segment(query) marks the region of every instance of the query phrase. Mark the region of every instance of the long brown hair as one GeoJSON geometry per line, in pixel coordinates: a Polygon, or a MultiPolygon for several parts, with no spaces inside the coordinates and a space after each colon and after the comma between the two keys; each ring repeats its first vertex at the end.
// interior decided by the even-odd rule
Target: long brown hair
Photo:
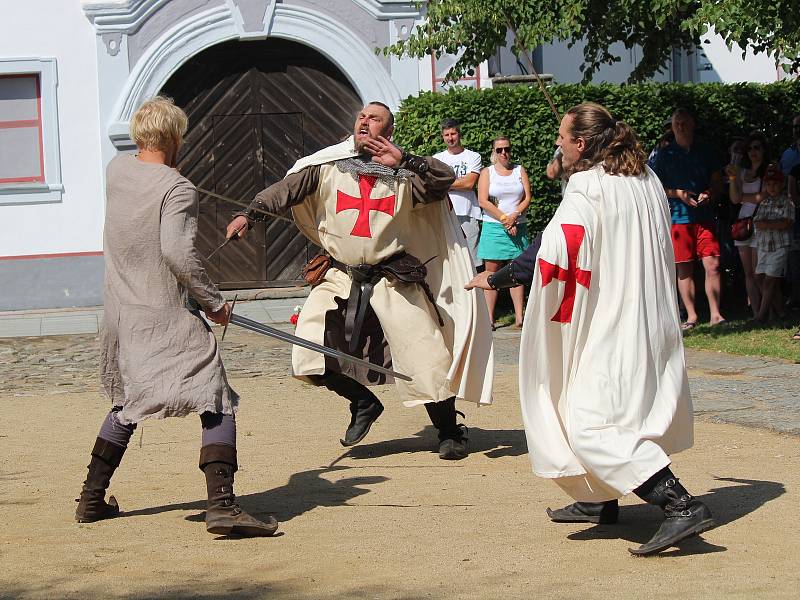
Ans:
{"type": "Polygon", "coordinates": [[[586,146],[581,159],[571,166],[569,174],[587,170],[598,164],[602,164],[607,173],[613,175],[638,176],[645,172],[646,155],[635,133],[627,123],[615,119],[606,108],[599,104],[588,102],[572,107],[566,114],[572,116],[571,135],[575,138],[584,138],[586,146]]]}

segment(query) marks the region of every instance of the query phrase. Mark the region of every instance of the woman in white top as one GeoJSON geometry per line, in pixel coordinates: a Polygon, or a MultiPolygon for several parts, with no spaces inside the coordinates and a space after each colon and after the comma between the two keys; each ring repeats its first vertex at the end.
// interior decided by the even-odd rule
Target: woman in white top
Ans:
{"type": "MultiPolygon", "coordinates": [[[[508,137],[501,136],[493,140],[491,160],[492,166],[482,169],[478,182],[478,200],[483,213],[483,222],[477,251],[478,257],[484,260],[486,272],[495,272],[507,262],[517,257],[528,245],[526,230],[526,212],[531,200],[530,184],[526,171],[521,165],[514,165],[511,161],[511,145],[508,137]]],[[[509,289],[514,307],[516,328],[522,328],[524,309],[524,286],[519,286],[509,289]]],[[[492,324],[494,330],[494,313],[498,295],[497,290],[484,290],[492,324]]]]}
{"type": "MultiPolygon", "coordinates": [[[[752,217],[763,198],[761,192],[763,173],[766,167],[768,151],[767,141],[764,135],[759,132],[752,132],[745,141],[745,155],[742,168],[734,164],[728,165],[726,171],[729,181],[729,195],[732,203],[740,205],[738,219],[752,217]]],[[[738,249],[739,254],[745,277],[746,289],[749,303],[754,315],[758,313],[761,300],[760,282],[755,273],[757,261],[757,253],[754,234],[747,240],[734,242],[738,249]]]]}

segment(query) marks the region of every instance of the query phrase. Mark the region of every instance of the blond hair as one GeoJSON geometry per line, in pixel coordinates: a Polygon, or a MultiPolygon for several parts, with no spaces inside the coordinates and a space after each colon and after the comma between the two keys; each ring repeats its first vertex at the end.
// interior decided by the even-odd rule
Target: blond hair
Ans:
{"type": "Polygon", "coordinates": [[[641,175],[645,170],[646,156],[634,131],[623,121],[615,119],[605,107],[596,103],[586,102],[573,107],[566,114],[573,116],[570,134],[574,139],[583,138],[587,145],[580,159],[568,169],[571,173],[587,170],[598,164],[602,164],[606,172],[612,175],[635,176],[641,175]]]}
{"type": "Polygon", "coordinates": [[[188,117],[182,109],[175,105],[171,98],[162,96],[156,96],[144,102],[133,116],[130,122],[130,134],[137,147],[143,150],[168,151],[175,143],[180,146],[188,127],[188,117]]]}
{"type": "Polygon", "coordinates": [[[495,147],[497,142],[502,141],[506,141],[511,145],[510,138],[504,135],[499,135],[492,140],[492,151],[490,157],[490,163],[493,165],[497,163],[497,155],[495,151],[495,147]]]}

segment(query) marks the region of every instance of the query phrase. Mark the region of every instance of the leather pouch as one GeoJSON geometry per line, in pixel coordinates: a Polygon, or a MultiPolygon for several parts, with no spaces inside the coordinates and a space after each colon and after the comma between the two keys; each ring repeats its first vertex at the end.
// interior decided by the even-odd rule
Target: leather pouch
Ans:
{"type": "Polygon", "coordinates": [[[303,268],[301,272],[301,276],[305,280],[307,284],[313,287],[319,284],[324,278],[326,273],[331,266],[331,259],[329,255],[325,253],[320,253],[312,258],[303,268]]]}

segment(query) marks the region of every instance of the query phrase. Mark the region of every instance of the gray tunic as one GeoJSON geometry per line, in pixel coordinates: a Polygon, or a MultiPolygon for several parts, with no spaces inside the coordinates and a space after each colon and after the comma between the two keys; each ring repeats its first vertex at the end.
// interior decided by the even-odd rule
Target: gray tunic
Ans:
{"type": "Polygon", "coordinates": [[[238,395],[229,387],[214,335],[202,319],[186,309],[187,296],[192,295],[204,309],[217,310],[224,304],[224,299],[205,271],[194,245],[197,230],[198,202],[195,187],[174,169],[160,164],[145,163],[130,155],[121,155],[110,161],[107,170],[107,200],[104,239],[105,271],[105,317],[101,332],[101,381],[113,404],[124,407],[118,416],[121,423],[135,423],[147,418],[185,415],[190,412],[221,412],[232,415],[238,404],[238,395]]]}

